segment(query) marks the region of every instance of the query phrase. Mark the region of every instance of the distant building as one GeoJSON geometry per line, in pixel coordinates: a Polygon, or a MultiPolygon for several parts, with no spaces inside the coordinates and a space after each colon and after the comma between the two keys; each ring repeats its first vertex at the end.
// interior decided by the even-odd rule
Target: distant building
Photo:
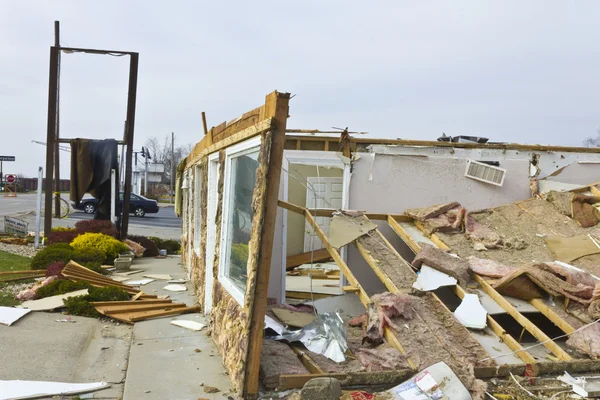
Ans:
{"type": "MultiPolygon", "coordinates": [[[[144,194],[144,185],[146,173],[146,165],[143,163],[138,163],[133,169],[132,186],[133,184],[132,191],[134,193],[140,195],[144,194]]],[[[148,185],[150,188],[153,184],[160,183],[164,174],[165,168],[164,164],[147,164],[147,179],[148,185]]]]}

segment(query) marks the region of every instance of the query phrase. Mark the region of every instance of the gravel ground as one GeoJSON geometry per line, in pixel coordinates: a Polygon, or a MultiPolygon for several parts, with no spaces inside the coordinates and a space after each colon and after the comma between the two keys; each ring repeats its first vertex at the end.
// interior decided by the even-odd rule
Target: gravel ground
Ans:
{"type": "Polygon", "coordinates": [[[26,245],[19,245],[0,243],[0,250],[5,251],[10,253],[27,257],[32,257],[38,252],[34,249],[33,244],[26,245]]]}

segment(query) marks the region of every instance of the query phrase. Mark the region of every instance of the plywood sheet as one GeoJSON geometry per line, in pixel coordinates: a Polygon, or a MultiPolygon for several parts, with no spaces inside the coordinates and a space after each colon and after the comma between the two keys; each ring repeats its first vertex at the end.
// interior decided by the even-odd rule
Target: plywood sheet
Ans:
{"type": "Polygon", "coordinates": [[[44,298],[36,300],[27,301],[22,303],[20,307],[34,311],[50,311],[64,306],[63,300],[72,297],[87,295],[89,290],[83,288],[82,290],[76,291],[61,295],[57,295],[44,298]]]}

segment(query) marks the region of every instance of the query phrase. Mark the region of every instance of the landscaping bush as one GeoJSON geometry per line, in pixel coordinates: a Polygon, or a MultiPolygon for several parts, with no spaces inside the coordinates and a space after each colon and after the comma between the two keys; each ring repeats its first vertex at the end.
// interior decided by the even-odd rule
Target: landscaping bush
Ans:
{"type": "Polygon", "coordinates": [[[104,258],[101,263],[106,264],[113,265],[115,257],[118,257],[119,253],[128,251],[127,246],[123,243],[110,236],[105,235],[101,233],[86,233],[76,237],[71,244],[75,250],[79,251],[85,249],[95,249],[100,251],[104,254],[104,258]]]}
{"type": "Polygon", "coordinates": [[[159,255],[159,253],[157,245],[151,238],[143,236],[133,235],[128,235],[128,239],[132,240],[134,242],[138,243],[146,249],[143,255],[145,257],[154,257],[159,255]]]}
{"type": "Polygon", "coordinates": [[[67,262],[74,258],[75,252],[73,248],[69,244],[63,243],[56,243],[48,246],[37,252],[37,254],[33,258],[31,262],[31,269],[46,269],[51,264],[58,261],[67,262]]]}
{"type": "Polygon", "coordinates": [[[58,229],[54,228],[48,237],[48,243],[51,244],[61,243],[65,243],[69,244],[79,233],[73,228],[68,228],[58,229]]]}
{"type": "Polygon", "coordinates": [[[99,233],[116,238],[118,232],[115,226],[111,221],[105,220],[79,220],[75,225],[75,229],[79,234],[90,233],[99,233]]]}
{"type": "Polygon", "coordinates": [[[65,265],[65,262],[61,261],[57,261],[49,265],[46,270],[46,277],[55,276],[62,277],[62,271],[65,265]]]}
{"type": "Polygon", "coordinates": [[[50,283],[45,286],[38,288],[36,293],[38,298],[42,298],[69,293],[72,292],[84,289],[90,290],[93,287],[87,283],[83,282],[75,282],[68,280],[63,279],[59,279],[50,283]]]}
{"type": "Polygon", "coordinates": [[[156,244],[159,250],[161,249],[165,249],[167,250],[167,254],[179,254],[181,248],[181,244],[179,241],[170,239],[163,239],[156,237],[151,237],[151,238],[156,244]]]}
{"type": "Polygon", "coordinates": [[[96,318],[101,316],[101,314],[97,312],[91,302],[102,301],[122,301],[130,299],[130,295],[119,288],[110,286],[112,287],[97,288],[93,287],[89,289],[89,295],[73,297],[63,300],[63,302],[69,314],[96,318]]]}

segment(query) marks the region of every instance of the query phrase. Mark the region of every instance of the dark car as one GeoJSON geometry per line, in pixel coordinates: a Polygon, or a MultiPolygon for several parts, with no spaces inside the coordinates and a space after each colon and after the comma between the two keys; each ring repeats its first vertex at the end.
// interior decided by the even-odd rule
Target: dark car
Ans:
{"type": "MultiPolygon", "coordinates": [[[[130,196],[130,204],[129,206],[130,214],[140,217],[144,217],[146,213],[159,213],[158,201],[145,198],[145,197],[131,193],[130,196]]],[[[86,213],[91,214],[95,213],[98,203],[98,199],[90,196],[86,196],[81,201],[78,208],[73,204],[74,208],[84,211],[86,213]]],[[[120,192],[120,199],[122,203],[124,193],[120,192]]]]}

